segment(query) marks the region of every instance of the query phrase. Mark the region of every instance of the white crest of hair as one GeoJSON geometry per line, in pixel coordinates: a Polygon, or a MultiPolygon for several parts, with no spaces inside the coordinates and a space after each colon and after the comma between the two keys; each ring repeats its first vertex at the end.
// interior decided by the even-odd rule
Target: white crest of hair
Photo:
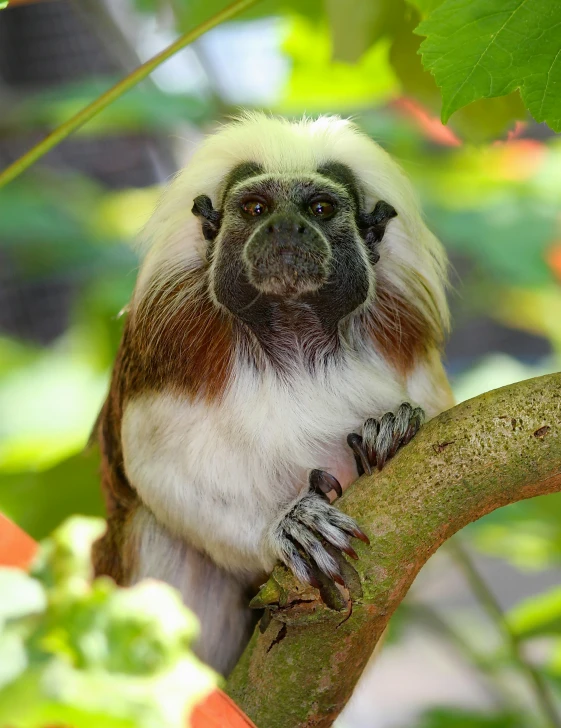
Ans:
{"type": "Polygon", "coordinates": [[[398,216],[390,222],[380,248],[381,258],[377,266],[388,280],[441,329],[448,326],[448,311],[445,296],[446,266],[442,247],[423,221],[416,195],[401,168],[380,146],[364,134],[350,121],[333,116],[322,116],[317,119],[304,119],[295,122],[254,112],[248,112],[206,138],[192,157],[186,168],[179,172],[163,194],[141,237],[140,246],[146,253],[138,279],[133,306],[143,297],[168,285],[188,270],[206,265],[206,242],[203,238],[200,221],[190,212],[194,198],[205,193],[217,205],[221,186],[228,173],[242,162],[256,162],[268,173],[312,173],[328,162],[341,162],[351,169],[362,189],[366,212],[371,211],[378,200],[384,200],[395,208],[398,216]]]}

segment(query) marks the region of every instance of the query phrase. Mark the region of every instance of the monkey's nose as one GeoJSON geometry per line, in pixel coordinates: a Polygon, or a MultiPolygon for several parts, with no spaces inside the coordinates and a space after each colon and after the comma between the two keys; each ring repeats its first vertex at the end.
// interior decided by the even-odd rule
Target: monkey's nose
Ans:
{"type": "Polygon", "coordinates": [[[276,221],[269,223],[266,227],[265,232],[268,236],[272,236],[279,239],[279,241],[286,240],[294,240],[294,238],[305,237],[308,229],[304,224],[297,221],[282,219],[277,219],[276,221]]]}

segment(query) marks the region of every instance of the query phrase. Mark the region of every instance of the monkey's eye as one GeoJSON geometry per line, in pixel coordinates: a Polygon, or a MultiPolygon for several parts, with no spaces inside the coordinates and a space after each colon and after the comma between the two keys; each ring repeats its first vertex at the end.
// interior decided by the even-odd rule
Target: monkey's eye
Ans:
{"type": "Polygon", "coordinates": [[[244,214],[248,216],[255,217],[262,216],[268,212],[268,207],[266,202],[263,198],[255,197],[244,199],[244,201],[241,204],[241,208],[244,214]]]}
{"type": "Polygon", "coordinates": [[[318,198],[312,201],[309,205],[309,211],[315,216],[323,219],[327,219],[333,216],[335,212],[335,207],[334,203],[327,199],[318,198]]]}

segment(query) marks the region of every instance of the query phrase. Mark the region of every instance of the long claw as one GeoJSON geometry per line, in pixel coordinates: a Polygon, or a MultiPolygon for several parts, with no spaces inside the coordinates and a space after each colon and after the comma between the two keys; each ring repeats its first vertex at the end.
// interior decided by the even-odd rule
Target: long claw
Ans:
{"type": "Polygon", "coordinates": [[[333,476],[325,471],[317,469],[311,471],[309,478],[309,485],[317,492],[327,495],[331,490],[335,491],[338,497],[341,497],[343,493],[342,488],[338,480],[333,476]]]}
{"type": "Polygon", "coordinates": [[[356,527],[353,531],[353,536],[365,543],[365,544],[370,545],[370,541],[368,537],[360,528],[356,527]]]}
{"type": "Polygon", "coordinates": [[[344,581],[341,575],[336,573],[331,573],[333,574],[329,574],[330,578],[331,578],[338,584],[344,587],[346,586],[344,581]]]}
{"type": "Polygon", "coordinates": [[[387,459],[391,459],[396,453],[400,447],[403,443],[400,434],[396,432],[393,437],[392,443],[390,447],[388,452],[387,459]]]}
{"type": "Polygon", "coordinates": [[[308,583],[313,587],[317,589],[321,589],[321,584],[317,578],[316,577],[311,571],[308,578],[308,583]]]}
{"type": "Polygon", "coordinates": [[[402,444],[403,446],[409,443],[413,437],[416,433],[418,429],[415,423],[411,422],[409,425],[402,439],[402,444]]]}
{"type": "Polygon", "coordinates": [[[360,463],[364,472],[371,476],[372,470],[367,454],[363,445],[362,437],[356,433],[350,433],[347,437],[347,442],[355,454],[356,457],[360,463]]]}
{"type": "Polygon", "coordinates": [[[281,538],[281,545],[283,560],[288,567],[289,567],[301,582],[307,583],[319,589],[319,583],[310,566],[299,552],[294,544],[285,536],[281,538]]]}
{"type": "MultiPolygon", "coordinates": [[[[374,418],[370,418],[365,421],[362,430],[362,439],[361,446],[372,468],[382,470],[388,460],[394,457],[400,448],[407,444],[416,434],[422,425],[425,418],[423,410],[419,407],[413,408],[409,402],[403,402],[395,413],[387,412],[378,420],[374,418]]],[[[358,443],[353,437],[354,433],[350,434],[348,441],[355,453],[355,457],[358,463],[358,443]]]]}
{"type": "Polygon", "coordinates": [[[359,558],[353,548],[349,545],[349,546],[342,547],[342,549],[341,550],[353,559],[358,560],[359,558]]]}

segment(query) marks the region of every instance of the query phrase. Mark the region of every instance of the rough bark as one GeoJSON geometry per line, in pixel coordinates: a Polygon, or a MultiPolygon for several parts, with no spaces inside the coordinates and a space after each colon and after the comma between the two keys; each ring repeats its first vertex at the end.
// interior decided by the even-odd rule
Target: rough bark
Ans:
{"type": "Polygon", "coordinates": [[[228,682],[227,691],[259,728],[325,728],[331,725],[346,704],[394,610],[399,605],[422,566],[446,539],[468,524],[495,509],[520,500],[561,490],[561,373],[521,382],[483,395],[454,407],[425,425],[415,439],[380,473],[359,479],[337,503],[341,509],[356,519],[372,541],[369,547],[357,542],[355,547],[360,559],[347,565],[349,593],[325,591],[324,596],[338,610],[326,607],[315,589],[302,587],[283,569],[278,566],[256,600],[259,605],[271,604],[271,622],[262,633],[258,629],[228,682]]]}

